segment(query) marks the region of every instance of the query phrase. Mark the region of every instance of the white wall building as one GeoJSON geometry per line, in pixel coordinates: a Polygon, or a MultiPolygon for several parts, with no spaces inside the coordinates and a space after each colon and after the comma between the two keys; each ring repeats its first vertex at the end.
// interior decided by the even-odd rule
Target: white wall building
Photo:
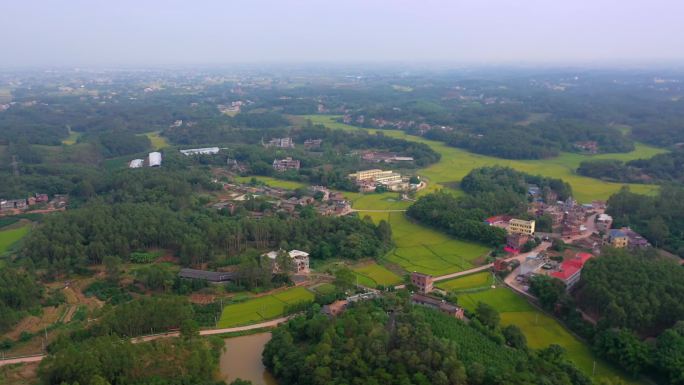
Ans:
{"type": "Polygon", "coordinates": [[[216,154],[221,150],[217,147],[210,147],[208,148],[188,149],[184,150],[180,150],[181,153],[187,156],[194,155],[207,155],[216,154]]]}
{"type": "Polygon", "coordinates": [[[129,164],[129,168],[139,168],[143,167],[144,161],[143,159],[133,159],[129,164]]]}
{"type": "Polygon", "coordinates": [[[160,167],[162,162],[162,154],[159,152],[150,152],[148,156],[148,163],[149,167],[160,167]]]}

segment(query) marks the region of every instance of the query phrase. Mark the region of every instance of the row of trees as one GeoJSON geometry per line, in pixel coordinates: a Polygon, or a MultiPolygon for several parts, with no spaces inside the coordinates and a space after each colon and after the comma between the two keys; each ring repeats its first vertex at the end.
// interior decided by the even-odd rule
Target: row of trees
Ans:
{"type": "Polygon", "coordinates": [[[214,261],[217,257],[237,255],[249,248],[264,249],[280,247],[287,249],[297,248],[310,251],[312,259],[323,259],[335,257],[351,259],[374,258],[383,255],[391,245],[391,230],[386,222],[375,225],[369,219],[363,220],[356,216],[334,217],[324,217],[317,215],[303,218],[271,217],[256,221],[246,218],[236,218],[205,209],[176,211],[166,207],[145,203],[125,203],[105,204],[101,202],[91,202],[84,207],[46,218],[42,226],[36,229],[27,237],[19,254],[30,259],[39,266],[50,266],[52,272],[67,272],[91,264],[100,264],[105,256],[112,255],[127,260],[132,252],[152,248],[163,248],[171,250],[180,257],[183,265],[194,265],[214,261]]]}
{"type": "Polygon", "coordinates": [[[585,161],[581,163],[577,170],[579,174],[591,177],[612,181],[634,183],[684,183],[684,150],[678,150],[668,153],[660,154],[648,159],[640,159],[624,162],[617,160],[601,160],[585,161]]]}

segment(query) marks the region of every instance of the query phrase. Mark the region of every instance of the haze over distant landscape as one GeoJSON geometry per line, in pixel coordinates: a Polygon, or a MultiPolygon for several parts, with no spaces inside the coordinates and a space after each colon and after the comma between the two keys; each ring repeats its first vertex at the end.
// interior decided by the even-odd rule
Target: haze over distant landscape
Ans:
{"type": "Polygon", "coordinates": [[[194,2],[171,0],[94,2],[82,0],[68,1],[28,1],[4,1],[0,15],[0,33],[5,37],[0,45],[3,53],[1,67],[46,66],[139,66],[216,65],[236,63],[271,62],[437,62],[473,64],[495,63],[592,64],[622,65],[659,63],[680,65],[684,60],[684,36],[681,32],[681,16],[684,12],[684,2],[672,0],[607,0],[545,1],[541,0],[377,1],[352,0],[335,2],[258,0],[243,2],[209,0],[194,2]]]}

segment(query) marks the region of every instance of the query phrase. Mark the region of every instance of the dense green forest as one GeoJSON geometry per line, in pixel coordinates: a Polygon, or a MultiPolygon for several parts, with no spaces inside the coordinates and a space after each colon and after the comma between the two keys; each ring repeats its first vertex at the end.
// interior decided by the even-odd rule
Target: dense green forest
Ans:
{"type": "Polygon", "coordinates": [[[63,345],[41,363],[39,373],[42,383],[52,385],[70,385],[87,384],[96,385],[121,384],[154,385],[162,384],[175,385],[212,385],[225,384],[214,379],[218,368],[218,358],[224,340],[210,341],[199,339],[164,339],[146,343],[134,344],[129,341],[120,339],[114,336],[105,336],[63,345]]]}
{"type": "Polygon", "coordinates": [[[339,317],[331,319],[313,312],[307,317],[296,318],[273,332],[273,338],[267,345],[263,354],[265,364],[282,385],[295,384],[338,384],[347,383],[380,384],[394,383],[401,384],[591,384],[589,380],[565,359],[562,349],[555,345],[535,352],[528,350],[516,331],[503,332],[496,323],[484,324],[479,320],[479,312],[469,325],[435,311],[409,305],[399,298],[388,297],[380,302],[358,303],[339,317]],[[507,340],[503,335],[511,336],[507,340]]]}
{"type": "Polygon", "coordinates": [[[619,182],[636,183],[666,183],[675,182],[680,184],[684,183],[684,150],[678,150],[673,152],[664,154],[660,154],[648,159],[640,159],[627,162],[623,162],[616,160],[603,160],[585,161],[581,163],[577,170],[578,174],[600,179],[619,182]]]}
{"type": "Polygon", "coordinates": [[[0,332],[6,331],[10,327],[27,315],[29,310],[34,310],[40,307],[44,289],[36,281],[37,278],[27,272],[7,267],[0,268],[0,332]]]}
{"type": "Polygon", "coordinates": [[[459,198],[447,192],[438,192],[422,196],[407,210],[407,215],[411,218],[444,231],[458,238],[471,240],[494,246],[502,244],[505,238],[505,230],[485,224],[484,221],[488,216],[505,214],[518,215],[526,215],[528,200],[528,184],[533,183],[539,186],[544,195],[553,192],[559,197],[571,196],[571,187],[561,180],[534,176],[503,167],[487,167],[473,170],[462,179],[461,186],[467,194],[459,198]]]}
{"type": "Polygon", "coordinates": [[[30,234],[19,254],[24,257],[31,258],[38,267],[50,267],[50,272],[70,272],[91,264],[100,264],[106,255],[115,255],[127,260],[132,252],[149,248],[164,248],[172,251],[181,258],[181,263],[187,266],[215,261],[220,256],[233,256],[250,248],[263,250],[280,247],[309,250],[313,259],[324,259],[334,257],[354,259],[381,257],[391,244],[391,233],[382,230],[387,224],[375,225],[370,221],[353,216],[337,217],[322,217],[317,215],[301,218],[287,218],[271,217],[256,221],[246,218],[237,218],[208,210],[174,211],[163,206],[146,203],[126,203],[106,204],[94,202],[60,215],[47,218],[43,225],[30,234]]]}
{"type": "Polygon", "coordinates": [[[567,326],[590,342],[595,352],[634,376],[644,374],[671,384],[684,384],[684,306],[681,300],[684,296],[684,268],[669,259],[664,259],[652,251],[635,252],[622,249],[604,248],[600,257],[589,260],[583,269],[580,281],[572,296],[567,293],[562,282],[557,279],[546,276],[538,276],[532,279],[530,290],[538,298],[542,306],[562,318],[567,326]],[[586,321],[576,308],[581,309],[599,322],[595,324],[586,321]]]}
{"type": "Polygon", "coordinates": [[[684,258],[684,187],[663,186],[657,196],[646,196],[633,193],[626,188],[610,197],[607,203],[608,207],[607,213],[613,216],[614,220],[613,227],[629,226],[644,236],[654,245],[665,249],[684,258]]]}

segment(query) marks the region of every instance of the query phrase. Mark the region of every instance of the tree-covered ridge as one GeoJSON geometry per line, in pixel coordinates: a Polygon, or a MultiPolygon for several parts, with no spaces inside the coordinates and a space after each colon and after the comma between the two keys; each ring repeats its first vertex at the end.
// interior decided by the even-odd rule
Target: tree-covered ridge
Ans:
{"type": "Polygon", "coordinates": [[[678,150],[670,153],[660,154],[648,159],[643,159],[633,160],[625,163],[617,160],[603,160],[585,161],[581,163],[577,170],[579,174],[591,177],[612,181],[632,183],[668,183],[673,182],[682,184],[684,181],[684,150],[678,150]]]}
{"type": "Polygon", "coordinates": [[[654,245],[678,255],[684,258],[684,187],[663,186],[657,196],[646,196],[633,193],[625,188],[610,197],[607,203],[608,207],[607,211],[614,219],[613,227],[629,226],[645,237],[654,245]]]}
{"type": "Polygon", "coordinates": [[[526,351],[524,347],[514,348],[492,341],[485,333],[458,320],[421,308],[416,308],[395,299],[382,303],[358,303],[338,318],[330,319],[321,315],[312,314],[307,318],[298,318],[277,329],[264,351],[264,362],[281,384],[465,384],[527,384],[536,383],[559,384],[590,384],[589,380],[563,358],[563,352],[551,349],[536,353],[526,351]]]}
{"type": "Polygon", "coordinates": [[[684,269],[672,261],[648,257],[633,256],[626,252],[614,250],[602,254],[600,258],[590,259],[582,271],[582,284],[579,299],[579,305],[595,313],[611,327],[626,327],[641,333],[652,334],[669,327],[680,320],[684,320],[684,269]]]}
{"type": "Polygon", "coordinates": [[[518,196],[527,197],[530,184],[536,185],[540,190],[542,196],[546,196],[550,192],[557,194],[559,200],[564,200],[572,196],[572,190],[569,184],[560,179],[546,177],[524,173],[508,167],[492,166],[494,167],[486,167],[473,170],[461,180],[460,187],[467,193],[471,195],[490,193],[496,193],[502,190],[516,193],[518,196]]]}
{"type": "Polygon", "coordinates": [[[488,216],[505,214],[516,215],[526,215],[528,202],[528,184],[536,184],[544,196],[553,193],[562,199],[571,195],[571,187],[561,180],[530,175],[503,167],[486,167],[473,170],[461,180],[461,187],[467,194],[461,197],[442,191],[422,196],[407,211],[408,216],[425,224],[442,230],[456,237],[471,240],[494,246],[500,245],[505,240],[505,230],[485,224],[484,221],[488,216]]]}

